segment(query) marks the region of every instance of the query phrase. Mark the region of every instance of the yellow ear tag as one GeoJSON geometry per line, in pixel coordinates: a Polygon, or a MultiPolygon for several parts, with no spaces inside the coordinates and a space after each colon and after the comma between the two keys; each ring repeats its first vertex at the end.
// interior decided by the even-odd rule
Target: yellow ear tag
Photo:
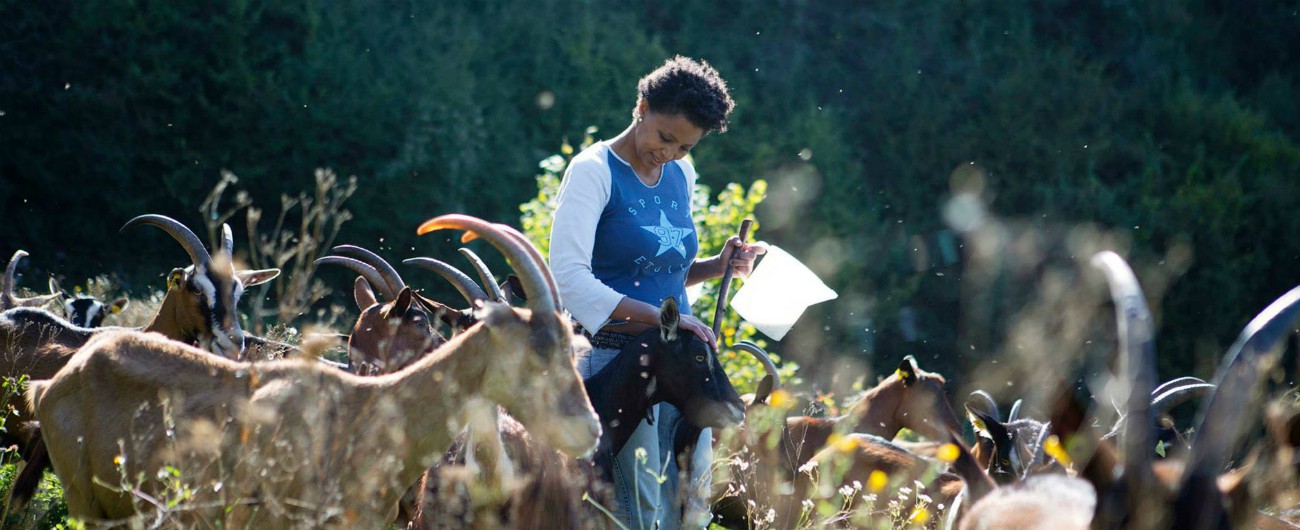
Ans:
{"type": "Polygon", "coordinates": [[[1070,466],[1071,460],[1068,453],[1063,446],[1059,439],[1055,434],[1047,438],[1044,443],[1044,449],[1047,454],[1056,460],[1062,465],[1067,467],[1070,466]]]}
{"type": "Polygon", "coordinates": [[[183,278],[183,272],[179,271],[175,271],[168,276],[167,285],[168,289],[176,288],[180,285],[183,278]]]}
{"type": "Polygon", "coordinates": [[[906,377],[904,371],[900,368],[901,369],[896,369],[895,374],[899,379],[906,379],[906,377]]]}
{"type": "Polygon", "coordinates": [[[790,393],[783,389],[778,389],[773,391],[769,397],[769,405],[773,407],[781,408],[792,404],[790,393]]]}

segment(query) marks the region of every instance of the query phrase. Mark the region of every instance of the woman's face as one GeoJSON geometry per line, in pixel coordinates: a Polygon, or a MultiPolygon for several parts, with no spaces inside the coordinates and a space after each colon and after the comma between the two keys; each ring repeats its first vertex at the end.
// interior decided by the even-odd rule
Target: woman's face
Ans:
{"type": "Polygon", "coordinates": [[[683,158],[699,141],[706,132],[693,124],[685,116],[650,111],[643,101],[639,107],[641,120],[636,138],[636,151],[643,161],[653,167],[657,167],[665,163],[683,158]]]}

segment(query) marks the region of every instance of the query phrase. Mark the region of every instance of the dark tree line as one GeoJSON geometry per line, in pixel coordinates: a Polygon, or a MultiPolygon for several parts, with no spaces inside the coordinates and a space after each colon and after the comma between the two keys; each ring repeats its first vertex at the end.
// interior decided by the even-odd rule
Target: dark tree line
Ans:
{"type": "Polygon", "coordinates": [[[1162,371],[1205,372],[1247,318],[1300,279],[1300,222],[1294,212],[1300,193],[1300,9],[1296,2],[1220,2],[942,1],[873,3],[838,1],[604,3],[600,2],[112,1],[1,2],[0,63],[0,255],[21,247],[32,253],[27,271],[78,279],[112,273],[134,292],[158,287],[160,275],[180,261],[166,238],[116,232],[125,220],[142,213],[164,213],[198,226],[198,206],[226,169],[240,177],[237,187],[272,213],[281,195],[310,189],[319,166],[360,179],[340,241],[368,245],[403,257],[448,246],[415,238],[414,226],[433,214],[458,211],[515,223],[519,205],[534,196],[537,164],[567,137],[576,143],[590,124],[611,136],[628,122],[636,78],[673,53],[705,58],[729,79],[738,103],[731,132],[705,141],[695,155],[702,179],[713,187],[764,178],[771,184],[758,235],[810,260],[842,298],[814,308],[787,342],[791,357],[817,371],[809,351],[835,351],[882,367],[908,353],[927,354],[941,371],[971,352],[991,353],[1024,295],[1011,284],[992,310],[963,295],[962,242],[949,232],[941,211],[970,166],[977,169],[992,213],[1053,231],[1087,222],[1126,234],[1132,260],[1159,275],[1172,250],[1191,249],[1186,268],[1169,271],[1161,306],[1162,371]]]}

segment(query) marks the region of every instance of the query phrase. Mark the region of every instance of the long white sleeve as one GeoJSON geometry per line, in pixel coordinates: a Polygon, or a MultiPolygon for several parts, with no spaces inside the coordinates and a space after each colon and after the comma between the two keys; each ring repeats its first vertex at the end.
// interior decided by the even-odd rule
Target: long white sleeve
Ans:
{"type": "Polygon", "coordinates": [[[567,169],[558,192],[550,240],[550,264],[566,308],[583,327],[593,333],[603,327],[624,296],[595,278],[592,269],[592,259],[597,225],[611,194],[610,171],[605,161],[605,148],[588,148],[572,161],[567,169]]]}

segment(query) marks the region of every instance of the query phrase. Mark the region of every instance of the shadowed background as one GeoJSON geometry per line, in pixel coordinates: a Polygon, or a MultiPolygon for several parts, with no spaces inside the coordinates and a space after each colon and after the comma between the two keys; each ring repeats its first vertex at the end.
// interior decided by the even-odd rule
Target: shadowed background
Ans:
{"type": "MultiPolygon", "coordinates": [[[[891,2],[605,2],[115,1],[0,2],[0,227],[0,256],[27,249],[22,287],[40,288],[49,273],[71,285],[108,273],[132,293],[161,288],[162,275],[185,260],[170,239],[159,233],[116,232],[125,221],[144,212],[171,215],[200,231],[200,205],[226,169],[264,214],[261,229],[273,224],[282,195],[313,189],[316,167],[358,179],[337,243],[358,243],[395,258],[450,255],[456,245],[414,235],[415,224],[435,214],[461,212],[518,225],[519,205],[537,195],[538,162],[595,124],[597,139],[615,135],[629,120],[637,78],[675,53],[706,59],[729,81],[738,104],[729,133],[708,138],[693,152],[702,181],[718,191],[727,183],[769,182],[756,235],[806,260],[841,297],[813,308],[775,350],[800,363],[806,380],[827,379],[844,365],[886,372],[908,353],[932,370],[956,374],[994,354],[1035,291],[1044,261],[1082,259],[1055,245],[1082,224],[1116,232],[1144,282],[1154,283],[1161,374],[1209,376],[1219,355],[1254,312],[1300,281],[1300,63],[1300,5],[1293,1],[1085,2],[1056,0],[891,2]],[[1003,254],[976,259],[942,215],[955,190],[975,193],[994,215],[1019,220],[1003,254]]],[[[327,284],[347,295],[345,275],[331,270],[327,284]]],[[[248,247],[242,212],[235,220],[237,247],[248,247]]]]}

